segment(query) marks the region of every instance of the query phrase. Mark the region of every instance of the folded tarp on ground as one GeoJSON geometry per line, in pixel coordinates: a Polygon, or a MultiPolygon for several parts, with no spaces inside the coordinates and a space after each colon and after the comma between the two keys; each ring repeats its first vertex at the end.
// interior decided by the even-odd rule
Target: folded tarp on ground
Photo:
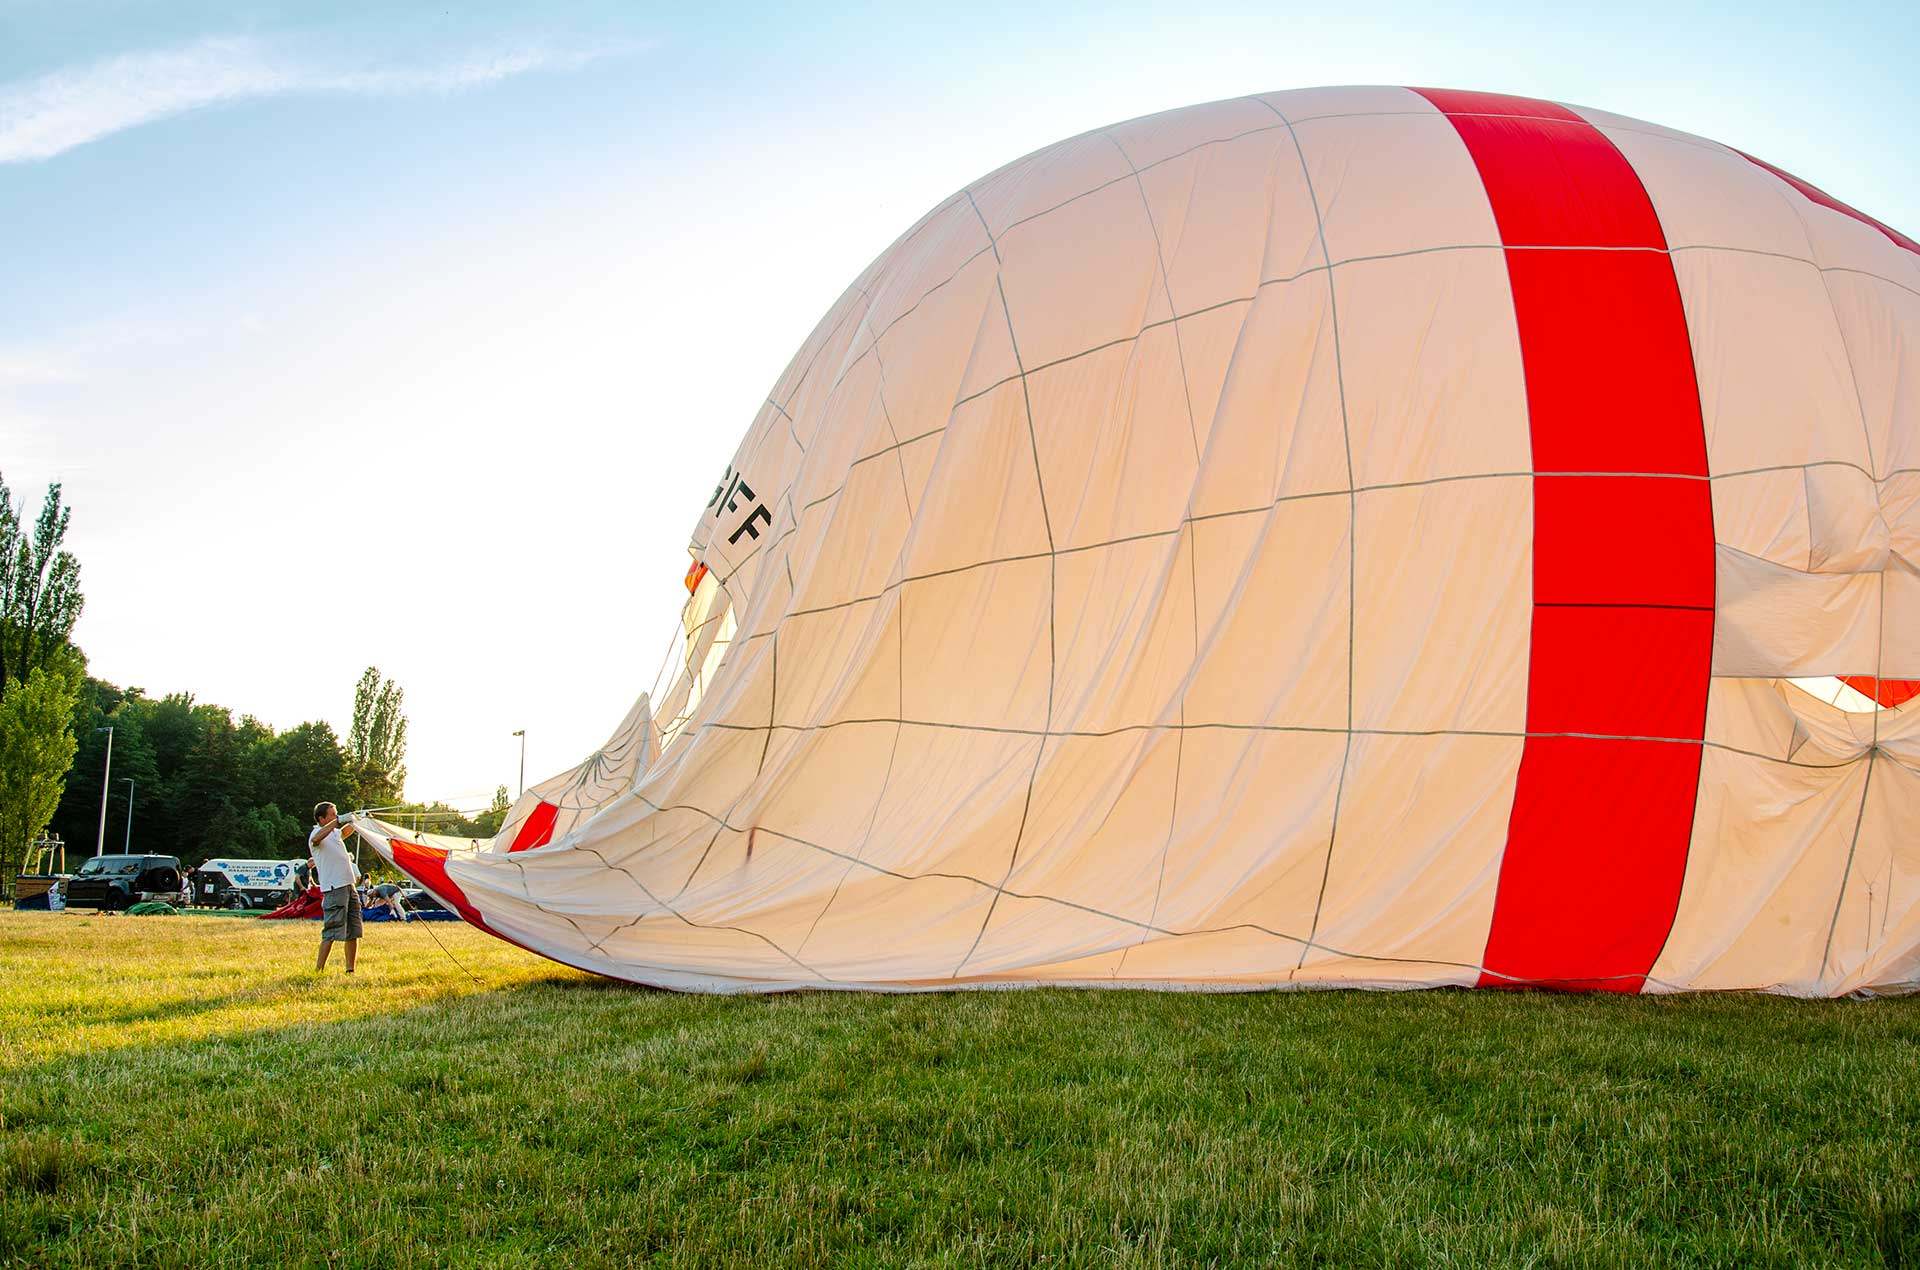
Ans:
{"type": "MultiPolygon", "coordinates": [[[[435,908],[424,910],[409,908],[407,915],[408,921],[460,921],[457,915],[444,909],[435,908]]],[[[368,922],[389,922],[399,920],[385,906],[377,909],[367,909],[363,911],[363,921],[368,922]]]]}

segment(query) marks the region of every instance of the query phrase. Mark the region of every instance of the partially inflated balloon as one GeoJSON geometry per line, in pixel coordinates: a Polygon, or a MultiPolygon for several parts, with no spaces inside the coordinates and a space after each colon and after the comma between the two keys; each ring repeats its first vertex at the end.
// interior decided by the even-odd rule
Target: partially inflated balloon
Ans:
{"type": "Polygon", "coordinates": [[[931,210],[853,282],[782,375],[696,519],[689,601],[674,671],[589,761],[529,792],[485,851],[451,854],[394,833],[368,835],[469,919],[554,959],[625,979],[696,989],[927,988],[1049,983],[1191,987],[1543,985],[1615,989],[1762,988],[1821,995],[1913,986],[1920,965],[1920,712],[1899,680],[1920,672],[1920,247],[1801,181],[1724,145],[1599,111],[1479,93],[1348,87],[1248,97],[1135,120],[1050,146],[972,184],[931,210]]]}

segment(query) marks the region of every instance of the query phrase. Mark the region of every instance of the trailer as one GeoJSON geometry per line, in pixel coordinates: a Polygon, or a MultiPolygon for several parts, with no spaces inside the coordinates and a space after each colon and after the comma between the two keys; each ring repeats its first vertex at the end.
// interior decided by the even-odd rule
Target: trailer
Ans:
{"type": "Polygon", "coordinates": [[[284,904],[292,895],[295,870],[300,862],[294,860],[233,859],[218,858],[208,860],[190,873],[194,906],[223,908],[233,910],[271,910],[284,904]]]}

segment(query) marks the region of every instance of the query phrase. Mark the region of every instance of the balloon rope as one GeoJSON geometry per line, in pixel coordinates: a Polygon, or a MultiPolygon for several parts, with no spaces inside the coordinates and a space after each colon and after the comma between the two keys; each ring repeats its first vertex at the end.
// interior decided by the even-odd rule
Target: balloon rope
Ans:
{"type": "Polygon", "coordinates": [[[437,934],[432,929],[432,922],[421,919],[421,924],[425,925],[430,936],[441,950],[455,966],[468,976],[477,987],[484,987],[480,979],[464,966],[438,938],[437,934]]]}

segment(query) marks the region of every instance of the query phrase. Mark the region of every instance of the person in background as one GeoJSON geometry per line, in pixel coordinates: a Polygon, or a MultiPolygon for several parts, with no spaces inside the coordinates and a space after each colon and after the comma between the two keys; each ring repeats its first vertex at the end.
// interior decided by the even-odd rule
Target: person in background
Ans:
{"type": "Polygon", "coordinates": [[[342,825],[332,802],[322,802],[315,807],[315,825],[309,837],[309,848],[317,883],[321,890],[323,920],[315,973],[323,971],[334,943],[339,942],[345,945],[345,971],[350,975],[354,973],[358,942],[362,935],[362,909],[356,886],[358,871],[345,847],[343,835],[354,831],[350,824],[342,825]]]}
{"type": "Polygon", "coordinates": [[[403,921],[409,920],[409,912],[401,896],[402,887],[392,882],[386,882],[369,887],[369,908],[385,907],[393,918],[403,921]]]}

